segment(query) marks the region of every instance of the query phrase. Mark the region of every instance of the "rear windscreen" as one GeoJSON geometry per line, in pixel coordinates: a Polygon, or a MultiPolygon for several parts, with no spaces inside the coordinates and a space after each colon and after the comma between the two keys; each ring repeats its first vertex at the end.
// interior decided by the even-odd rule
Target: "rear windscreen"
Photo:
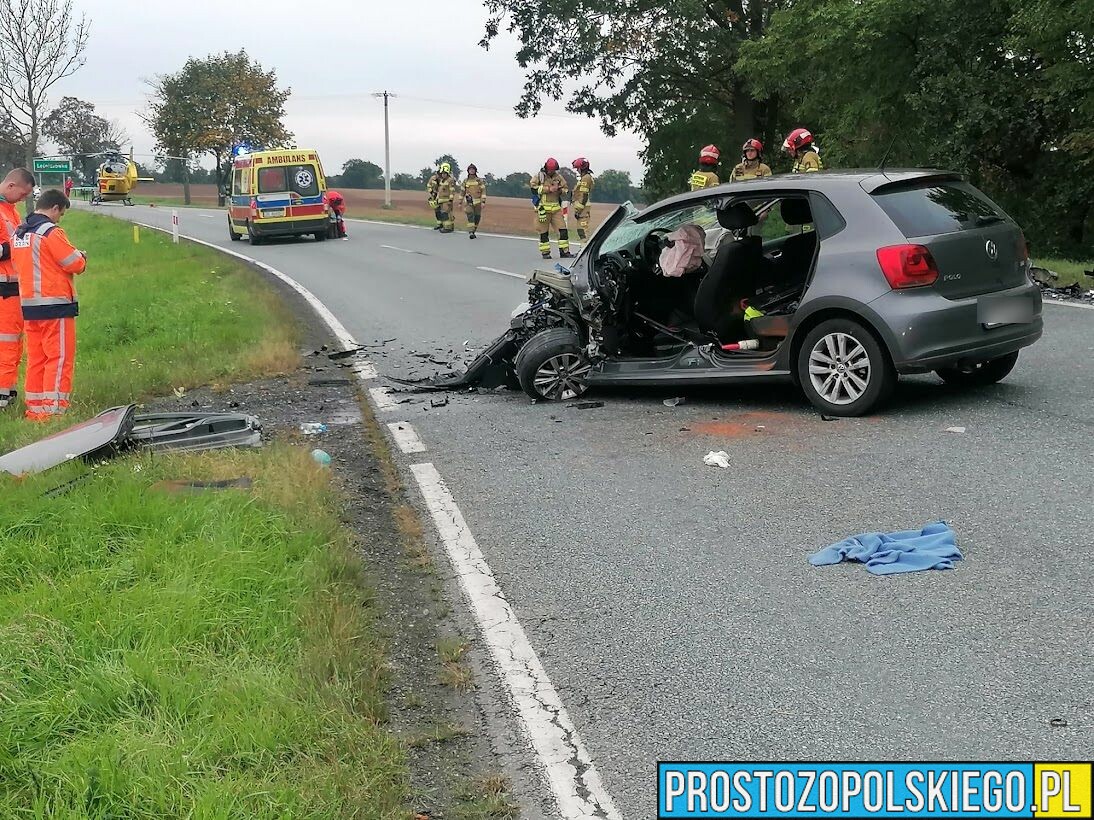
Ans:
{"type": "Polygon", "coordinates": [[[261,169],[258,173],[258,193],[278,193],[291,191],[306,197],[318,196],[320,192],[317,171],[314,165],[296,165],[292,166],[270,167],[261,169]]]}
{"type": "Polygon", "coordinates": [[[1006,218],[1001,210],[970,184],[959,181],[946,181],[895,190],[888,190],[873,196],[886,213],[907,237],[929,236],[957,232],[996,223],[1006,218]]]}

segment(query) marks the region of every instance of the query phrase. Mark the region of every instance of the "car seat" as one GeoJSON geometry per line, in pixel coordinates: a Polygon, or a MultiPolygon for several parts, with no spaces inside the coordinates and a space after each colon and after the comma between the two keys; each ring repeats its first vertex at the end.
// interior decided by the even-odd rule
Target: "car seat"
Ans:
{"type": "MultiPolygon", "coordinates": [[[[710,269],[702,281],[696,294],[694,312],[699,330],[725,343],[738,341],[746,336],[743,316],[738,306],[742,299],[752,300],[756,293],[758,273],[762,263],[762,242],[759,237],[747,236],[737,240],[723,242],[719,248],[710,269]]],[[[729,231],[741,231],[756,225],[758,220],[754,211],[745,203],[738,203],[729,208],[719,210],[717,216],[720,224],[729,231]]]]}

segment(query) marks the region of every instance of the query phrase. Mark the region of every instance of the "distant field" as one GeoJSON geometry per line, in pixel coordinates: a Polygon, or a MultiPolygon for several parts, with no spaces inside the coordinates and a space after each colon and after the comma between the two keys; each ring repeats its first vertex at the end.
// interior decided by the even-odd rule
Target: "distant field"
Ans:
{"type": "MultiPolygon", "coordinates": [[[[425,191],[392,191],[392,210],[383,209],[384,190],[359,190],[339,188],[339,192],[346,198],[349,216],[354,217],[414,224],[434,224],[432,212],[427,206],[425,191]]],[[[528,199],[493,197],[489,195],[480,227],[480,231],[528,235],[535,234],[535,214],[528,199]]],[[[175,205],[182,202],[183,185],[155,184],[140,185],[136,195],[138,201],[162,201],[164,205],[175,205]]],[[[193,185],[191,189],[192,205],[211,208],[216,207],[216,188],[211,185],[193,185]]],[[[600,204],[593,202],[593,228],[617,207],[610,204],[600,204]]],[[[457,228],[462,229],[467,225],[461,208],[457,214],[457,228]]],[[[576,222],[571,218],[571,230],[576,229],[576,222]]]]}

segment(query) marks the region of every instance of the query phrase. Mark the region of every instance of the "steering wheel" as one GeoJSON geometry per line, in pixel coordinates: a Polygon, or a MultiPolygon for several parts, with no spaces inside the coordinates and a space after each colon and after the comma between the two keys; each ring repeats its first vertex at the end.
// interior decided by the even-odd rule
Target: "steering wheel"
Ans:
{"type": "Polygon", "coordinates": [[[603,268],[604,272],[615,277],[621,277],[634,266],[634,257],[627,251],[622,249],[604,254],[598,260],[599,265],[603,268]]]}
{"type": "Polygon", "coordinates": [[[659,257],[662,249],[662,243],[663,237],[672,232],[666,228],[654,228],[642,239],[637,248],[637,253],[641,261],[645,263],[655,275],[660,273],[659,257]]]}

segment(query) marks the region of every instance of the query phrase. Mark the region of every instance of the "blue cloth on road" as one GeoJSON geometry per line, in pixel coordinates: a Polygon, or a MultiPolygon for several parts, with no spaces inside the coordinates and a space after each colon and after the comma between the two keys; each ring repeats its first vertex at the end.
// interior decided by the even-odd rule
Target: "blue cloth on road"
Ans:
{"type": "Polygon", "coordinates": [[[944,522],[934,522],[919,530],[911,530],[888,533],[865,533],[833,544],[810,556],[808,560],[814,566],[834,565],[846,560],[863,562],[869,572],[878,576],[935,569],[953,569],[955,561],[962,560],[963,556],[955,542],[955,532],[944,522]]]}

